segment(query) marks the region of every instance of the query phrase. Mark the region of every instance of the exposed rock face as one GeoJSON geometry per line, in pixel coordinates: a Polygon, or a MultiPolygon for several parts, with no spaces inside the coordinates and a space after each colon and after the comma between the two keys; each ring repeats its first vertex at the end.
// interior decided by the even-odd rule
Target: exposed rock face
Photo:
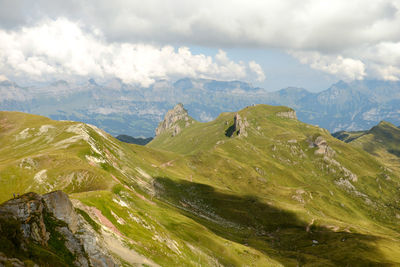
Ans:
{"type": "Polygon", "coordinates": [[[173,131],[172,132],[172,136],[175,136],[181,132],[181,129],[179,125],[175,125],[172,129],[173,131]]]}
{"type": "MultiPolygon", "coordinates": [[[[29,193],[24,195],[19,198],[11,200],[5,203],[0,206],[0,218],[5,221],[5,220],[9,219],[21,226],[20,227],[20,234],[22,235],[23,241],[34,242],[43,246],[47,246],[47,242],[49,239],[48,232],[47,234],[43,216],[44,208],[44,204],[41,197],[34,193],[29,193]]],[[[25,242],[22,242],[20,247],[25,248],[26,246],[25,242]]],[[[4,231],[2,226],[1,230],[4,231]]]]}
{"type": "Polygon", "coordinates": [[[72,232],[76,232],[78,227],[78,216],[75,212],[71,202],[66,194],[61,191],[56,191],[51,193],[43,195],[43,199],[47,206],[47,207],[53,214],[56,218],[63,221],[67,223],[69,227],[72,232]]]}
{"type": "Polygon", "coordinates": [[[294,119],[297,120],[297,116],[295,111],[293,110],[288,110],[290,111],[280,112],[276,113],[276,116],[284,118],[294,119]]]}
{"type": "Polygon", "coordinates": [[[246,129],[249,125],[246,118],[244,116],[243,120],[242,117],[237,113],[234,118],[235,131],[236,131],[238,136],[242,136],[246,137],[248,136],[247,129],[246,129]]]}
{"type": "Polygon", "coordinates": [[[310,143],[310,147],[317,147],[317,149],[314,153],[317,155],[323,155],[329,157],[329,158],[334,156],[335,155],[335,151],[330,147],[329,146],[327,142],[322,136],[318,136],[314,141],[310,143]]]}
{"type": "Polygon", "coordinates": [[[163,121],[159,124],[156,130],[156,136],[158,136],[165,132],[171,132],[172,136],[174,136],[180,133],[182,129],[181,130],[181,126],[178,125],[178,122],[183,121],[185,122],[184,127],[186,127],[190,125],[193,121],[189,116],[186,109],[184,109],[183,104],[179,103],[172,109],[167,112],[165,116],[163,121]]]}
{"type": "Polygon", "coordinates": [[[226,131],[226,135],[230,137],[238,136],[243,137],[247,137],[248,135],[247,131],[247,127],[250,125],[245,117],[243,119],[237,112],[234,117],[234,124],[226,131]]]}
{"type": "MultiPolygon", "coordinates": [[[[91,227],[81,216],[76,213],[73,206],[67,195],[61,191],[56,191],[42,196],[35,193],[28,193],[18,198],[10,200],[0,205],[0,236],[2,236],[1,242],[13,244],[9,246],[7,251],[3,251],[3,260],[6,261],[12,260],[17,263],[18,261],[22,262],[23,258],[19,259],[14,255],[26,255],[28,251],[32,251],[32,247],[39,246],[44,250],[57,255],[69,265],[80,266],[115,266],[115,263],[105,250],[97,245],[95,232],[91,227]],[[11,253],[14,257],[10,257],[6,253],[11,253]]],[[[40,265],[44,260],[37,256],[30,259],[40,265]]]]}
{"type": "MultiPolygon", "coordinates": [[[[359,181],[357,175],[353,173],[348,169],[341,164],[341,163],[334,159],[336,152],[329,146],[327,142],[322,136],[318,136],[314,141],[309,141],[310,147],[317,147],[317,150],[314,151],[315,155],[322,155],[324,159],[324,161],[332,166],[334,166],[338,168],[345,178],[355,182],[359,181]]],[[[341,181],[342,186],[343,185],[342,181],[347,183],[350,181],[346,180],[341,181]]],[[[343,184],[346,185],[348,184],[343,184]]]]}
{"type": "MultiPolygon", "coordinates": [[[[6,266],[19,267],[23,267],[26,265],[23,262],[16,258],[11,258],[6,256],[5,254],[0,252],[0,266],[6,266]]],[[[35,264],[34,267],[39,267],[39,266],[35,264]]]]}

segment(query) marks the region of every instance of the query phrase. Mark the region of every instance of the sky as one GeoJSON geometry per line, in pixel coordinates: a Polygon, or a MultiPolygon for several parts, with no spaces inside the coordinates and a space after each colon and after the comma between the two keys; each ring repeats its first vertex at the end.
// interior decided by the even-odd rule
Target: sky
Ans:
{"type": "Polygon", "coordinates": [[[331,84],[340,80],[348,81],[370,79],[397,81],[400,77],[400,0],[248,0],[244,1],[232,0],[184,0],[109,1],[49,0],[0,0],[0,80],[8,79],[27,83],[51,81],[59,79],[74,80],[93,78],[101,81],[116,77],[127,83],[137,84],[146,87],[160,79],[175,80],[183,77],[246,81],[269,90],[275,90],[290,86],[303,87],[312,91],[324,90],[331,84]]]}

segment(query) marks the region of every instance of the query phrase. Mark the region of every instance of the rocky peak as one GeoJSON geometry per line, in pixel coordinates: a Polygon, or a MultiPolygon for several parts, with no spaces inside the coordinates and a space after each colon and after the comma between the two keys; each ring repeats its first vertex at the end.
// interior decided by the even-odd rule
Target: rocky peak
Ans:
{"type": "Polygon", "coordinates": [[[171,132],[172,136],[174,136],[180,133],[181,131],[181,127],[186,127],[193,123],[193,119],[190,118],[187,112],[182,103],[178,103],[175,107],[167,112],[162,122],[160,122],[156,130],[156,136],[158,136],[165,132],[171,132]],[[184,124],[179,125],[178,122],[184,122],[184,124]]]}

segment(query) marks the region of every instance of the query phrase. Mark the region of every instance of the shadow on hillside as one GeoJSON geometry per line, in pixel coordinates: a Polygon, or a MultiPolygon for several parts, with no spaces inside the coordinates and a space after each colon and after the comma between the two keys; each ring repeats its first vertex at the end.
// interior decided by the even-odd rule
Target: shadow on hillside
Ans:
{"type": "Polygon", "coordinates": [[[234,135],[235,130],[235,126],[234,124],[230,126],[225,132],[225,136],[230,137],[232,137],[233,133],[234,135]]]}
{"type": "Polygon", "coordinates": [[[158,177],[155,181],[155,186],[159,198],[178,207],[181,213],[203,225],[216,234],[226,239],[252,247],[281,262],[286,265],[296,260],[298,265],[308,264],[317,265],[361,266],[390,265],[372,244],[378,239],[377,237],[345,232],[336,232],[326,228],[311,226],[310,232],[305,231],[310,222],[300,221],[295,214],[260,202],[257,198],[249,196],[240,196],[219,192],[210,186],[186,181],[174,181],[168,178],[158,177]]]}
{"type": "Polygon", "coordinates": [[[400,150],[396,149],[388,149],[388,152],[398,157],[400,157],[400,150]]]}

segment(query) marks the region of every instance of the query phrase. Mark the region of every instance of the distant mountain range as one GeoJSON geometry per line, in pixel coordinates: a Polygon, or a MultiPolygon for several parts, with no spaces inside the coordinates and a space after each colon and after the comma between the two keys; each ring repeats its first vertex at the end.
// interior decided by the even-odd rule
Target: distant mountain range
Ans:
{"type": "Polygon", "coordinates": [[[348,83],[341,81],[323,91],[316,93],[310,92],[304,89],[291,87],[274,92],[269,92],[261,88],[255,87],[245,82],[233,81],[228,82],[203,79],[194,79],[184,78],[173,83],[168,81],[158,81],[148,88],[144,88],[124,83],[120,80],[114,79],[104,84],[99,84],[91,78],[87,83],[75,84],[61,80],[44,86],[28,87],[22,87],[11,81],[0,81],[0,110],[20,111],[43,115],[60,120],[74,120],[92,124],[102,128],[115,136],[121,134],[146,137],[154,136],[154,131],[165,112],[179,102],[183,103],[194,119],[201,121],[209,121],[215,118],[223,111],[234,111],[253,104],[285,105],[295,109],[300,120],[312,124],[325,128],[332,132],[343,130],[351,131],[369,129],[380,121],[384,120],[400,126],[400,82],[372,81],[374,80],[356,81],[348,83]]]}

